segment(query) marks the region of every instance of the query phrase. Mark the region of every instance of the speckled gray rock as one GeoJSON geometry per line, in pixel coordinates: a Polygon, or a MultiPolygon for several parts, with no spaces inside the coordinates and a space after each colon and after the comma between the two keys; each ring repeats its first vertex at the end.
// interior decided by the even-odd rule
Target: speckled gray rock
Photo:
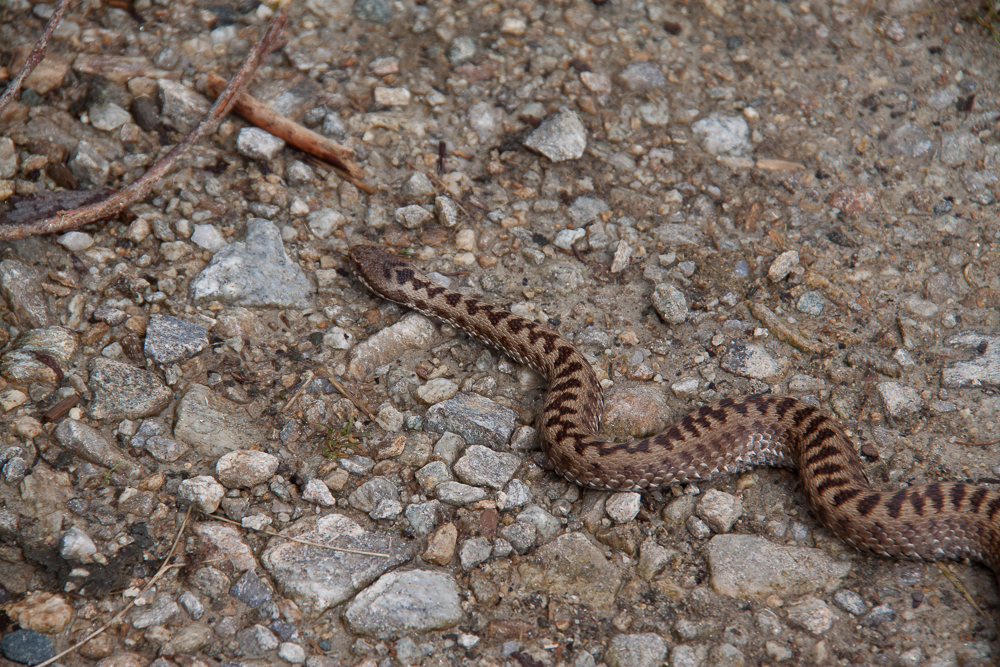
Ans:
{"type": "Polygon", "coordinates": [[[78,528],[74,527],[66,531],[63,535],[60,541],[60,556],[67,560],[73,560],[81,562],[88,562],[97,552],[96,546],[88,534],[78,528]]]}
{"type": "Polygon", "coordinates": [[[262,425],[254,422],[239,413],[236,405],[215,395],[211,390],[204,386],[195,384],[191,386],[178,403],[177,408],[177,418],[174,430],[175,437],[193,448],[206,458],[215,459],[231,451],[246,448],[249,444],[262,443],[266,440],[262,425]]]}
{"type": "Polygon", "coordinates": [[[247,570],[243,575],[230,589],[230,594],[252,608],[257,608],[266,602],[272,599],[272,593],[262,582],[253,570],[247,570]]]}
{"type": "Polygon", "coordinates": [[[386,477],[375,477],[361,485],[349,496],[349,501],[352,507],[366,513],[372,512],[383,500],[399,501],[399,491],[395,484],[386,477]]]}
{"type": "Polygon", "coordinates": [[[411,314],[394,324],[381,330],[355,346],[351,351],[348,364],[348,377],[357,380],[367,378],[380,366],[400,358],[403,353],[412,349],[425,349],[431,345],[437,335],[437,329],[431,320],[421,315],[411,314]]]}
{"type": "Polygon", "coordinates": [[[310,305],[315,288],[301,269],[285,252],[277,226],[264,218],[250,218],[247,223],[247,233],[244,241],[231,243],[214,254],[211,263],[191,282],[191,297],[198,302],[218,301],[232,305],[267,307],[304,307],[310,305]]]}
{"type": "Polygon", "coordinates": [[[655,286],[652,298],[654,308],[664,321],[670,324],[679,324],[685,321],[689,313],[686,297],[682,291],[668,283],[660,283],[655,286]]]}
{"type": "Polygon", "coordinates": [[[497,494],[497,507],[501,510],[525,506],[533,500],[533,495],[528,485],[518,479],[512,479],[503,492],[497,494]]]}
{"type": "Polygon", "coordinates": [[[859,620],[862,626],[875,628],[886,622],[890,622],[896,618],[896,612],[887,604],[873,607],[864,617],[859,620]]]}
{"type": "Polygon", "coordinates": [[[225,494],[225,488],[210,476],[203,475],[190,478],[182,481],[178,487],[178,497],[194,505],[200,510],[210,515],[217,510],[225,494]]]}
{"type": "Polygon", "coordinates": [[[96,419],[106,420],[127,419],[137,419],[157,414],[169,404],[173,396],[173,391],[163,383],[157,375],[147,370],[101,356],[94,356],[90,363],[90,376],[88,384],[93,396],[89,409],[90,415],[96,419]]]}
{"type": "Polygon", "coordinates": [[[877,385],[877,389],[888,414],[894,417],[901,417],[916,412],[923,406],[924,402],[921,396],[914,388],[902,383],[894,382],[882,382],[877,385]]]}
{"type": "Polygon", "coordinates": [[[717,533],[727,533],[743,513],[743,507],[741,499],[737,496],[713,489],[706,492],[698,504],[696,511],[699,517],[703,520],[717,533]]]}
{"type": "Polygon", "coordinates": [[[180,611],[180,608],[170,595],[160,593],[152,603],[143,607],[135,607],[131,612],[130,624],[137,629],[142,629],[157,625],[164,625],[180,611]]]}
{"type": "Polygon", "coordinates": [[[341,552],[279,538],[272,539],[261,557],[261,562],[284,593],[295,601],[306,614],[319,614],[331,607],[343,603],[384,573],[409,560],[415,552],[412,543],[396,534],[385,532],[367,531],[344,515],[330,514],[325,516],[302,518],[280,533],[286,537],[294,537],[311,542],[363,551],[386,554],[388,558],[341,552]]]}
{"type": "Polygon", "coordinates": [[[385,0],[355,0],[353,7],[353,12],[356,17],[360,19],[381,25],[385,25],[389,23],[393,16],[393,7],[392,3],[385,0]]]}
{"type": "Polygon", "coordinates": [[[20,321],[25,325],[33,329],[50,326],[52,319],[47,306],[47,301],[43,298],[40,288],[42,277],[36,269],[12,258],[0,260],[0,292],[20,321]]]}
{"type": "Polygon", "coordinates": [[[781,372],[783,365],[776,360],[761,346],[740,341],[736,341],[728,349],[720,361],[720,366],[724,369],[737,375],[754,379],[765,380],[772,379],[781,372]]]}
{"type": "Polygon", "coordinates": [[[0,640],[0,650],[7,659],[13,662],[29,665],[36,665],[51,659],[55,654],[51,639],[42,633],[32,630],[22,628],[6,635],[0,640]]]}
{"type": "Polygon", "coordinates": [[[807,631],[814,636],[820,636],[831,628],[835,619],[834,614],[824,600],[811,596],[807,596],[786,606],[788,624],[795,628],[807,631]]]}
{"type": "Polygon", "coordinates": [[[562,529],[562,523],[554,516],[539,505],[527,505],[522,512],[517,515],[517,520],[528,522],[534,525],[540,536],[545,540],[549,540],[559,533],[562,529]]]}
{"type": "Polygon", "coordinates": [[[658,667],[667,656],[667,646],[661,637],[652,633],[619,635],[612,639],[605,654],[605,661],[609,667],[658,667]]]}
{"type": "Polygon", "coordinates": [[[520,466],[522,460],[517,455],[499,452],[480,445],[471,445],[465,451],[463,455],[454,465],[454,470],[457,477],[465,483],[477,486],[485,486],[498,490],[502,489],[512,478],[520,466]]]}
{"type": "Polygon", "coordinates": [[[374,584],[358,594],[345,610],[344,617],[352,631],[361,635],[381,638],[417,634],[428,631],[449,628],[461,623],[465,618],[460,602],[458,587],[452,577],[444,572],[424,570],[386,573],[374,584]]]}
{"type": "Polygon", "coordinates": [[[185,134],[190,133],[208,111],[211,105],[208,100],[187,86],[179,82],[161,78],[158,82],[160,90],[160,98],[162,105],[161,115],[179,132],[185,134]]]}
{"type": "Polygon", "coordinates": [[[81,180],[87,181],[94,186],[99,188],[106,183],[110,174],[110,163],[104,157],[93,143],[88,141],[79,141],[67,165],[74,176],[81,180]]]}
{"type": "Polygon", "coordinates": [[[70,450],[82,459],[106,468],[113,469],[117,473],[131,477],[142,474],[142,468],[136,463],[127,457],[97,430],[79,421],[71,419],[64,419],[56,429],[54,434],[60,445],[70,450]]]}
{"type": "Polygon", "coordinates": [[[256,657],[262,656],[278,648],[280,643],[273,633],[266,627],[260,624],[256,624],[239,631],[237,635],[237,640],[241,653],[247,656],[256,657]]]}
{"type": "Polygon", "coordinates": [[[567,210],[567,214],[577,226],[583,225],[597,218],[602,213],[609,210],[608,204],[603,200],[585,196],[582,196],[577,198],[567,210]]]}
{"type": "Polygon", "coordinates": [[[249,488],[268,481],[275,473],[279,465],[279,458],[267,453],[253,450],[239,450],[223,455],[216,464],[216,474],[219,482],[228,488],[249,488]]]}
{"type": "Polygon", "coordinates": [[[707,152],[713,155],[743,156],[749,153],[752,148],[749,140],[750,130],[745,118],[714,113],[696,122],[691,126],[692,132],[701,138],[702,148],[707,152]]]}
{"type": "Polygon", "coordinates": [[[537,530],[533,524],[527,522],[517,521],[501,529],[500,534],[503,538],[508,541],[513,549],[519,554],[525,554],[535,545],[537,537],[537,530]]]}
{"type": "Polygon", "coordinates": [[[708,545],[709,562],[712,586],[718,593],[731,597],[764,597],[771,594],[786,595],[802,595],[821,590],[829,592],[836,589],[850,571],[851,564],[836,561],[820,549],[777,546],[764,539],[746,535],[727,534],[714,536],[708,545]]]}
{"type": "Polygon", "coordinates": [[[1000,386],[1000,337],[984,335],[976,332],[964,332],[948,338],[947,344],[956,347],[973,350],[973,357],[967,361],[958,361],[946,364],[942,372],[942,384],[948,388],[984,386],[1000,386]]]}
{"type": "Polygon", "coordinates": [[[866,612],[867,608],[863,599],[860,595],[853,591],[843,589],[836,592],[834,599],[835,603],[843,610],[856,616],[860,616],[866,612]]]}
{"type": "Polygon", "coordinates": [[[613,608],[616,594],[621,584],[621,573],[603,554],[601,550],[588,540],[581,532],[566,534],[536,550],[530,557],[518,566],[518,571],[524,584],[535,590],[545,590],[551,595],[577,595],[582,603],[604,610],[613,608]]]}
{"type": "Polygon", "coordinates": [[[254,127],[246,127],[240,130],[237,140],[236,147],[239,152],[251,159],[265,162],[274,160],[285,147],[286,142],[282,139],[273,135],[262,129],[254,127]]]}
{"type": "Polygon", "coordinates": [[[587,131],[576,112],[564,109],[554,116],[547,119],[537,128],[532,132],[524,143],[526,147],[543,155],[554,162],[578,159],[582,156],[587,144],[587,131]]]}
{"type": "Polygon", "coordinates": [[[170,316],[155,314],[150,316],[146,333],[144,350],[147,357],[159,364],[166,365],[193,357],[208,346],[207,331],[204,326],[170,316]]]}
{"type": "Polygon", "coordinates": [[[461,392],[453,398],[435,405],[428,410],[425,425],[426,430],[439,433],[450,431],[460,436],[468,443],[481,443],[497,449],[505,446],[518,422],[517,415],[514,411],[478,394],[461,392]]]}
{"type": "Polygon", "coordinates": [[[665,87],[667,83],[666,77],[656,65],[648,61],[638,61],[630,64],[618,74],[618,80],[630,90],[635,91],[656,89],[665,87]]]}
{"type": "Polygon", "coordinates": [[[441,504],[436,499],[425,503],[415,504],[408,505],[405,509],[405,516],[415,534],[419,536],[425,536],[431,533],[437,525],[441,511],[441,504]]]}
{"type": "Polygon", "coordinates": [[[910,123],[904,123],[890,133],[885,145],[888,153],[910,157],[918,157],[927,153],[933,149],[933,142],[922,128],[910,123]]]}
{"type": "Polygon", "coordinates": [[[462,541],[459,550],[459,557],[462,568],[466,571],[470,571],[478,565],[484,562],[490,557],[492,550],[492,546],[489,540],[483,537],[474,537],[462,541]]]}
{"type": "Polygon", "coordinates": [[[481,488],[452,481],[448,481],[438,484],[435,490],[439,500],[448,504],[458,506],[463,506],[478,502],[485,499],[487,495],[486,491],[481,488]]]}
{"type": "Polygon", "coordinates": [[[61,382],[55,370],[38,358],[37,354],[43,354],[52,358],[60,368],[67,368],[78,347],[75,335],[69,330],[62,327],[54,326],[41,329],[31,329],[18,336],[11,349],[0,358],[0,375],[13,382],[25,385],[35,382],[57,385],[61,382]]]}
{"type": "Polygon", "coordinates": [[[636,517],[641,507],[641,498],[640,494],[633,492],[614,493],[605,501],[605,510],[610,518],[618,524],[622,524],[627,523],[636,517]]]}

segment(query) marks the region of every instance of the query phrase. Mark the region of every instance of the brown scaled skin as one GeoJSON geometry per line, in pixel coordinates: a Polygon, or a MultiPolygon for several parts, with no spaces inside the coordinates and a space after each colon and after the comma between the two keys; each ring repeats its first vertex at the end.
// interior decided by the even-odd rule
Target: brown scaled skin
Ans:
{"type": "Polygon", "coordinates": [[[574,482],[594,489],[646,491],[676,483],[707,480],[760,466],[792,467],[799,472],[812,511],[826,527],[849,544],[866,553],[913,560],[970,559],[984,563],[997,572],[1000,561],[1000,493],[988,488],[955,481],[916,485],[896,491],[879,491],[869,484],[854,445],[837,422],[817,408],[790,396],[748,396],[724,399],[685,416],[656,437],[618,444],[598,436],[603,400],[599,383],[587,359],[559,334],[498,307],[465,296],[433,283],[409,261],[372,246],[353,246],[348,260],[361,281],[376,294],[447,322],[541,372],[550,382],[540,419],[542,447],[561,475],[574,482]]]}

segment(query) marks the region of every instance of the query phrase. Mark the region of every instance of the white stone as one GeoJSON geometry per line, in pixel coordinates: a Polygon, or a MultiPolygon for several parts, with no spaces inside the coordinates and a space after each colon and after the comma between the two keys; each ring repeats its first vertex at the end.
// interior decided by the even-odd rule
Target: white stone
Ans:
{"type": "Polygon", "coordinates": [[[194,230],[191,236],[191,241],[200,247],[213,253],[219,250],[228,244],[213,224],[194,225],[194,230]]]}
{"type": "Polygon", "coordinates": [[[627,523],[636,517],[641,507],[641,494],[633,492],[614,493],[605,503],[605,509],[609,517],[617,523],[622,524],[627,523]]]}
{"type": "Polygon", "coordinates": [[[463,229],[458,232],[455,238],[455,244],[458,249],[464,251],[474,251],[476,238],[474,230],[469,229],[463,229]]]}
{"type": "Polygon", "coordinates": [[[58,238],[58,243],[70,251],[75,252],[80,252],[89,248],[94,244],[94,240],[91,235],[83,232],[75,231],[71,231],[64,234],[58,238]]]}
{"type": "Polygon", "coordinates": [[[789,250],[778,256],[769,268],[768,273],[769,278],[774,282],[779,282],[785,279],[799,263],[799,254],[793,250],[789,250]]]}
{"type": "Polygon", "coordinates": [[[444,378],[437,378],[429,381],[416,390],[417,398],[423,403],[427,405],[433,405],[454,397],[458,392],[459,388],[457,384],[451,380],[444,378]]]}
{"type": "Polygon", "coordinates": [[[305,501],[317,504],[324,507],[331,507],[336,505],[336,500],[332,495],[330,490],[324,482],[318,479],[312,479],[305,486],[302,496],[305,501]]]}
{"type": "Polygon", "coordinates": [[[376,104],[383,106],[407,106],[410,102],[411,98],[411,94],[409,90],[405,88],[392,88],[377,86],[374,91],[374,97],[376,104]]]}
{"type": "Polygon", "coordinates": [[[207,514],[211,514],[217,510],[225,494],[225,488],[210,476],[199,476],[182,481],[178,488],[178,494],[182,499],[192,503],[199,509],[207,514]]]}

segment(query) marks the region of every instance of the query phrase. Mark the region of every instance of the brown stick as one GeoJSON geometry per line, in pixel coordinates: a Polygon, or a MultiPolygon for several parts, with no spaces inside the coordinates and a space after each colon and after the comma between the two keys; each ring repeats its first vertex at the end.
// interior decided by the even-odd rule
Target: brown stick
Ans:
{"type": "Polygon", "coordinates": [[[62,212],[52,217],[23,225],[0,227],[0,240],[10,240],[67,231],[95,221],[115,215],[131,204],[146,197],[154,185],[168,173],[184,152],[215,128],[220,119],[228,113],[238,93],[249,81],[272,48],[284,25],[287,14],[283,8],[273,17],[261,39],[257,42],[227,88],[192,133],[135,181],[98,202],[87,206],[62,212]]]}
{"type": "MultiPolygon", "coordinates": [[[[364,170],[353,161],[353,151],[281,115],[246,93],[241,93],[236,99],[233,109],[253,124],[286,141],[293,146],[325,161],[356,179],[364,178],[364,170]]],[[[214,97],[218,95],[226,85],[225,78],[211,72],[207,77],[206,86],[207,92],[214,97]]]]}
{"type": "Polygon", "coordinates": [[[68,7],[69,0],[61,0],[46,25],[40,38],[31,51],[26,61],[17,75],[7,87],[3,95],[0,99],[0,112],[19,93],[24,81],[44,58],[46,48],[57,25],[64,15],[68,7]]]}

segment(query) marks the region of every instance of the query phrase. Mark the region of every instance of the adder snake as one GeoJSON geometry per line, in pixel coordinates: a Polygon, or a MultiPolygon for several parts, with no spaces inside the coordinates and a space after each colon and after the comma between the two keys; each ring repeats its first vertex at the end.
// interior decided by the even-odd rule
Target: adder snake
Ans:
{"type": "Polygon", "coordinates": [[[879,491],[870,485],[853,444],[837,422],[812,405],[787,396],[755,395],[725,399],[689,414],[658,435],[630,442],[611,442],[598,436],[604,401],[600,385],[587,359],[566,339],[536,323],[434,283],[409,261],[372,246],[352,246],[348,260],[359,279],[378,295],[449,323],[542,373],[550,382],[540,419],[540,433],[543,449],[561,475],[582,486],[613,491],[645,491],[677,483],[706,480],[760,466],[797,468],[812,511],[827,528],[860,551],[883,556],[922,560],[969,558],[984,563],[1000,575],[1000,492],[960,481],[915,485],[895,491],[879,491]]]}

